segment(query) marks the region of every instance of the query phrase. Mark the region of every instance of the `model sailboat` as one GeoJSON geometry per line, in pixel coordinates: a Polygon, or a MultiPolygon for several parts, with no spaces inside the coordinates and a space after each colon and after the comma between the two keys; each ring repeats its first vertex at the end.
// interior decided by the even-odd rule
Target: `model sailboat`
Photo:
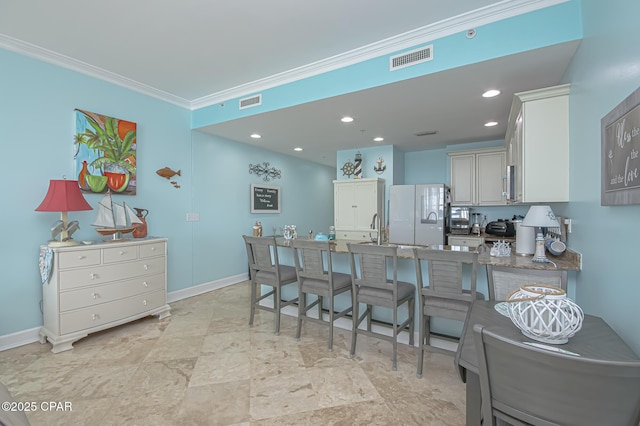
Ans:
{"type": "Polygon", "coordinates": [[[132,232],[134,228],[133,224],[142,224],[142,222],[131,209],[123,201],[122,205],[113,202],[111,196],[111,192],[107,192],[103,199],[98,203],[98,213],[96,219],[92,225],[96,227],[96,231],[102,235],[113,235],[114,240],[118,238],[118,234],[124,234],[132,232]]]}

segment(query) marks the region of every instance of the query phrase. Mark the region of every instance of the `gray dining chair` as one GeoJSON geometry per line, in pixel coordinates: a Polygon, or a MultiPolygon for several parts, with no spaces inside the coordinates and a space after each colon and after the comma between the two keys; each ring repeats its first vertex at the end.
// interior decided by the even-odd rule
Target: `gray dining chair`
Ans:
{"type": "Polygon", "coordinates": [[[300,339],[302,325],[303,321],[313,322],[328,325],[329,333],[328,350],[333,351],[334,322],[352,312],[351,302],[348,307],[339,312],[335,312],[335,296],[346,292],[351,291],[351,275],[333,271],[332,264],[331,246],[330,241],[299,240],[293,240],[294,257],[298,283],[298,294],[299,300],[296,339],[300,339]],[[323,320],[323,304],[326,297],[328,305],[328,320],[323,320]],[[318,318],[309,316],[309,311],[317,306],[318,318]],[[308,303],[307,298],[311,294],[316,295],[315,301],[308,303]],[[326,257],[326,269],[324,260],[326,257]]]}
{"type": "Polygon", "coordinates": [[[478,256],[477,252],[448,251],[413,248],[419,297],[419,347],[417,365],[417,377],[422,377],[424,352],[428,350],[442,351],[440,349],[434,348],[430,345],[430,317],[437,317],[464,322],[471,303],[475,300],[484,298],[483,294],[476,291],[478,256]],[[463,269],[464,265],[469,265],[470,269],[469,289],[463,289],[463,269]],[[423,273],[425,264],[428,271],[428,285],[425,286],[423,273]]]}
{"type": "Polygon", "coordinates": [[[397,280],[397,247],[348,243],[352,283],[352,296],[353,300],[351,356],[355,356],[357,334],[367,335],[392,342],[393,351],[392,360],[392,370],[397,371],[397,336],[402,331],[408,331],[410,345],[414,344],[414,318],[416,286],[413,284],[397,280]],[[373,331],[372,326],[373,305],[391,309],[393,313],[393,318],[391,326],[391,336],[373,331]],[[408,318],[400,324],[398,318],[398,310],[403,303],[407,303],[408,313],[408,318]],[[359,303],[366,304],[366,311],[359,317],[359,303]],[[359,325],[366,319],[366,329],[360,329],[359,325]],[[392,273],[389,278],[389,269],[392,273]]]}
{"type": "Polygon", "coordinates": [[[298,282],[294,266],[283,265],[279,263],[277,247],[275,237],[256,237],[243,235],[247,253],[251,283],[250,317],[249,326],[253,325],[256,309],[266,310],[275,313],[275,334],[279,336],[281,309],[298,302],[298,297],[286,301],[282,300],[281,289],[286,285],[298,282]],[[273,296],[273,306],[262,305],[261,302],[265,299],[273,296]],[[271,286],[273,289],[262,295],[262,285],[271,286]]]}
{"type": "Polygon", "coordinates": [[[489,300],[505,301],[509,294],[527,284],[540,284],[562,288],[566,293],[567,289],[568,275],[567,270],[543,270],[525,269],[490,265],[486,265],[489,295],[489,300]]]}
{"type": "Polygon", "coordinates": [[[473,329],[479,364],[483,425],[496,425],[497,419],[516,425],[531,425],[598,426],[607,425],[638,426],[640,419],[640,361],[607,361],[560,353],[528,346],[518,341],[513,341],[476,323],[473,329]]]}

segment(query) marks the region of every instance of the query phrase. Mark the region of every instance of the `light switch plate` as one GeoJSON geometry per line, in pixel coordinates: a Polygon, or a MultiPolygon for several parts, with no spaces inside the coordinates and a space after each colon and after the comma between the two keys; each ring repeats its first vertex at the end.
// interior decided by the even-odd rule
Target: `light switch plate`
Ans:
{"type": "Polygon", "coordinates": [[[199,213],[187,213],[186,216],[186,220],[189,222],[199,221],[200,220],[200,216],[199,213]]]}

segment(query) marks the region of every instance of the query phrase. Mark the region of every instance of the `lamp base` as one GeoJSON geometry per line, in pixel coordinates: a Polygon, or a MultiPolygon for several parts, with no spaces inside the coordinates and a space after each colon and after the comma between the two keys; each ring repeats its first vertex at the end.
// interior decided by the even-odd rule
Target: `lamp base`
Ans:
{"type": "Polygon", "coordinates": [[[72,239],[69,239],[64,241],[54,240],[49,242],[48,245],[50,247],[62,247],[75,246],[80,244],[80,242],[72,239]]]}
{"type": "Polygon", "coordinates": [[[532,257],[532,262],[541,263],[550,263],[546,256],[545,251],[544,240],[541,231],[539,231],[536,236],[535,249],[535,253],[533,259],[532,257]]]}

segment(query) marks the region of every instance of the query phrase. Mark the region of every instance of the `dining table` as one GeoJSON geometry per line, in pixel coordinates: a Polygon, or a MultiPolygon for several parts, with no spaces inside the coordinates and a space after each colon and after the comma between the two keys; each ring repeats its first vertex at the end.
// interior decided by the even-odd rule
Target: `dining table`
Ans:
{"type": "MultiPolygon", "coordinates": [[[[474,324],[481,324],[486,328],[509,339],[525,342],[540,343],[526,337],[515,325],[505,313],[505,302],[478,300],[473,302],[467,314],[455,358],[455,362],[458,368],[462,381],[466,383],[466,425],[472,425],[477,426],[481,424],[481,399],[478,360],[473,331],[474,324]]],[[[638,356],[616,333],[602,318],[590,315],[584,315],[582,327],[567,343],[553,346],[590,358],[615,361],[626,361],[639,360],[638,356]]]]}

